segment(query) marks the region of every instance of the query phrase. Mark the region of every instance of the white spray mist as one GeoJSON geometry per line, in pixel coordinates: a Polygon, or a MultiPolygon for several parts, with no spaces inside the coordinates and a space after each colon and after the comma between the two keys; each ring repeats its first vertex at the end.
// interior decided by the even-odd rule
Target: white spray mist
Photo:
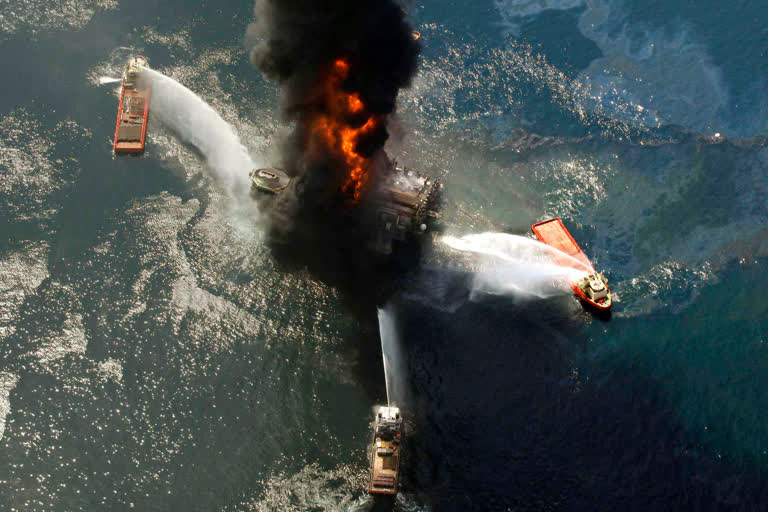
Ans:
{"type": "Polygon", "coordinates": [[[195,146],[204,156],[216,179],[224,185],[233,197],[246,198],[249,188],[248,172],[254,168],[255,164],[232,127],[220,117],[214,109],[194,93],[174,80],[156,71],[144,68],[142,72],[142,79],[147,81],[151,89],[150,110],[155,117],[178,134],[184,141],[195,146]]]}
{"type": "Polygon", "coordinates": [[[464,252],[470,252],[486,256],[483,267],[475,275],[472,292],[473,296],[481,293],[512,296],[518,298],[545,298],[570,293],[570,284],[592,270],[580,261],[547,245],[523,236],[499,233],[470,234],[460,238],[447,236],[442,238],[442,242],[452,248],[464,252]],[[557,252],[564,260],[568,260],[571,266],[563,266],[552,263],[551,256],[552,251],[557,252]]]}
{"type": "Polygon", "coordinates": [[[389,304],[382,308],[378,308],[378,315],[387,395],[388,405],[401,407],[405,405],[407,399],[406,380],[406,368],[401,345],[397,333],[394,307],[389,304]]]}

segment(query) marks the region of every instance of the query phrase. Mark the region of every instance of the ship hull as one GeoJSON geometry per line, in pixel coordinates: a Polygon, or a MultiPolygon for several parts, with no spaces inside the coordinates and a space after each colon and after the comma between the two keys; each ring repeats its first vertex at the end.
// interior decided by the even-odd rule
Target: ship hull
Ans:
{"type": "Polygon", "coordinates": [[[119,106],[117,117],[113,147],[114,153],[140,153],[144,151],[147,128],[150,94],[150,87],[140,87],[134,82],[129,82],[125,76],[122,83],[119,106]]]}
{"type": "MultiPolygon", "coordinates": [[[[592,274],[596,271],[575,240],[559,218],[554,218],[533,225],[531,229],[540,241],[557,250],[549,253],[553,262],[559,265],[583,270],[582,266],[586,268],[585,272],[592,274]]],[[[599,312],[608,312],[612,304],[612,295],[609,289],[606,297],[599,302],[592,299],[580,288],[576,282],[569,283],[577,297],[587,306],[599,312]]]]}

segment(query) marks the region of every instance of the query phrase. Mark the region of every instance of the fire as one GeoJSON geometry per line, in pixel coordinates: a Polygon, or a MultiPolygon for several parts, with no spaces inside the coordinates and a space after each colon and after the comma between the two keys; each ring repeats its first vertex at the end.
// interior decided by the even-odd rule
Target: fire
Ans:
{"type": "Polygon", "coordinates": [[[319,145],[322,151],[329,151],[343,162],[347,170],[347,178],[341,189],[346,193],[351,195],[355,200],[359,199],[368,181],[371,161],[357,152],[357,146],[361,139],[373,133],[380,125],[380,117],[373,115],[365,116],[365,105],[358,92],[349,92],[342,89],[343,82],[349,76],[350,64],[346,59],[337,59],[333,64],[324,84],[324,108],[322,113],[316,115],[310,122],[311,145],[315,146],[319,145]]]}

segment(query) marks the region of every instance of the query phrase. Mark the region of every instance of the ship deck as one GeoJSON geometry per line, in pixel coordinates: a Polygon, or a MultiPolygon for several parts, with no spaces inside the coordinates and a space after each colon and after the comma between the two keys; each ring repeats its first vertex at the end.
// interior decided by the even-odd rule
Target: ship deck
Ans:
{"type": "Polygon", "coordinates": [[[372,472],[369,493],[374,494],[396,494],[397,490],[399,473],[398,473],[400,450],[398,445],[394,443],[377,439],[373,446],[372,455],[372,472]]]}
{"type": "Polygon", "coordinates": [[[139,89],[124,84],[122,88],[114,142],[114,151],[133,153],[140,152],[144,149],[147,125],[149,101],[149,89],[139,89]]]}
{"type": "Polygon", "coordinates": [[[557,250],[555,251],[550,251],[552,259],[558,265],[576,268],[580,270],[584,270],[581,265],[585,265],[590,272],[594,272],[591,262],[581,249],[559,218],[555,218],[533,225],[532,230],[539,240],[545,244],[557,250]]]}

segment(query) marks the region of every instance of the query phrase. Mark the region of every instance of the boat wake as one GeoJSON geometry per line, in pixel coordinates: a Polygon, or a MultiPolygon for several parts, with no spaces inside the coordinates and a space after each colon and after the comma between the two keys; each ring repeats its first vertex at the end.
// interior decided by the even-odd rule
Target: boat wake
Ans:
{"type": "Polygon", "coordinates": [[[147,80],[151,90],[151,103],[150,112],[182,138],[186,142],[196,147],[204,157],[215,178],[224,185],[232,196],[243,200],[247,199],[249,189],[248,172],[255,167],[254,162],[241,142],[234,129],[209,105],[193,92],[171,78],[151,69],[143,68],[142,79],[147,80]]]}
{"type": "Polygon", "coordinates": [[[571,293],[570,283],[592,271],[580,261],[547,245],[523,236],[500,233],[470,234],[460,238],[450,236],[442,237],[441,242],[455,250],[486,256],[474,276],[470,299],[474,299],[483,294],[511,296],[517,298],[538,298],[543,299],[571,293]],[[551,262],[551,252],[556,252],[572,264],[572,267],[557,265],[551,262]]]}

